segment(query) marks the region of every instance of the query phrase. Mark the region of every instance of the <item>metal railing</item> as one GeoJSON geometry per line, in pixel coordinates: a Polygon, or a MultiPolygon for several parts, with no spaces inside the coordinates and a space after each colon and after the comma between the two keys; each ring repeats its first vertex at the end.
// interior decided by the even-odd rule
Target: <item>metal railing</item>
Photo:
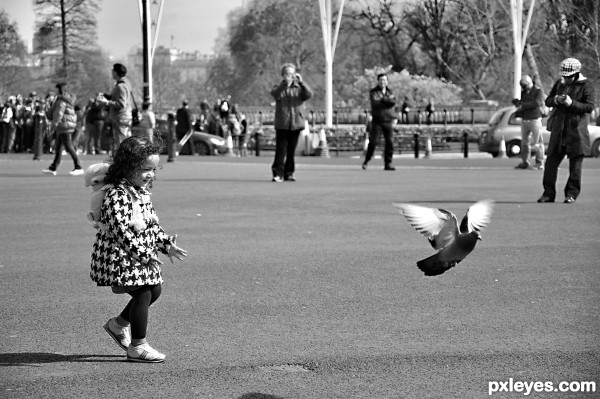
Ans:
{"type": "MultiPolygon", "coordinates": [[[[487,123],[491,116],[497,109],[495,106],[486,108],[475,107],[447,106],[449,107],[442,107],[428,115],[424,108],[414,108],[403,115],[398,111],[398,120],[400,124],[424,125],[425,124],[474,124],[487,123]]],[[[370,111],[356,108],[338,108],[333,111],[333,123],[335,126],[348,124],[354,125],[359,124],[365,124],[370,115],[370,111]]],[[[240,107],[240,111],[245,115],[249,123],[259,123],[271,126],[274,122],[275,110],[271,107],[240,107]]],[[[307,109],[305,117],[311,126],[320,125],[324,125],[326,118],[325,110],[307,109]]]]}

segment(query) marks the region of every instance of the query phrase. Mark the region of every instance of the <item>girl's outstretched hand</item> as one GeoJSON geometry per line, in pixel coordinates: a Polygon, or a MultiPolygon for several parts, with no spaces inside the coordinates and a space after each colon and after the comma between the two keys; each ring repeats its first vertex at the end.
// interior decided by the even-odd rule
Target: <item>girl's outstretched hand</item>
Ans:
{"type": "Polygon", "coordinates": [[[169,249],[168,256],[172,264],[173,262],[173,258],[178,258],[181,262],[183,259],[183,257],[187,257],[187,251],[177,246],[176,243],[177,235],[175,235],[172,243],[169,249]]]}

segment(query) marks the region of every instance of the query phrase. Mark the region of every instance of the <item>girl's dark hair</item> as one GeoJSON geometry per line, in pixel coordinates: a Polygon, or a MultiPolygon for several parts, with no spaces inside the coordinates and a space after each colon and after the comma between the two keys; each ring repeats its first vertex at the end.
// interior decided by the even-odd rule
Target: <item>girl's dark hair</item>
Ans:
{"type": "Polygon", "coordinates": [[[154,141],[151,141],[147,138],[134,136],[125,139],[113,153],[109,162],[110,166],[105,179],[105,183],[110,184],[117,184],[123,179],[127,179],[136,171],[140,169],[149,156],[154,155],[159,155],[162,148],[162,142],[158,137],[154,136],[154,141]]]}

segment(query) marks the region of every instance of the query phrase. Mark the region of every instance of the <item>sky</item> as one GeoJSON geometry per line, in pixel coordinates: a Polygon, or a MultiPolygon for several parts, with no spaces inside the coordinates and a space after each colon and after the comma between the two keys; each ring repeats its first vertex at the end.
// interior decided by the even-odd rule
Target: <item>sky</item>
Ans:
{"type": "MultiPolygon", "coordinates": [[[[245,0],[163,0],[163,12],[159,30],[157,45],[161,45],[191,52],[198,51],[204,54],[209,54],[213,52],[213,48],[220,29],[225,29],[227,25],[227,16],[228,12],[244,5],[245,0]]],[[[110,55],[116,59],[123,58],[133,48],[141,45],[142,35],[138,4],[138,0],[100,0],[101,11],[97,18],[98,27],[97,31],[99,45],[110,55]]],[[[31,48],[35,19],[33,8],[33,0],[0,0],[0,6],[8,15],[9,21],[17,23],[19,35],[31,48]]],[[[158,15],[158,5],[152,5],[151,10],[152,19],[156,19],[158,15]]],[[[148,0],[152,3],[156,0],[148,0]]]]}

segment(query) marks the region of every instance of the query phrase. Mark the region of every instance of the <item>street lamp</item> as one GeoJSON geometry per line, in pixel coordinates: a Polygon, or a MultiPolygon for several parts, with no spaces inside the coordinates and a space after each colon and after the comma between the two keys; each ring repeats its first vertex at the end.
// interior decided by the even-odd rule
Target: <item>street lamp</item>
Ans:
{"type": "Polygon", "coordinates": [[[345,0],[341,0],[336,23],[335,29],[332,33],[332,13],[331,0],[319,0],[319,6],[321,18],[321,25],[324,45],[326,68],[326,96],[325,100],[326,122],[326,127],[332,127],[333,121],[333,107],[332,96],[333,90],[332,85],[333,75],[332,71],[333,67],[333,62],[337,39],[345,0]]]}
{"type": "Polygon", "coordinates": [[[511,16],[513,31],[514,55],[514,70],[513,93],[513,98],[520,98],[520,84],[522,65],[522,56],[524,51],[529,28],[535,3],[535,0],[531,0],[531,1],[525,24],[523,27],[523,0],[511,0],[510,3],[511,16]]]}

